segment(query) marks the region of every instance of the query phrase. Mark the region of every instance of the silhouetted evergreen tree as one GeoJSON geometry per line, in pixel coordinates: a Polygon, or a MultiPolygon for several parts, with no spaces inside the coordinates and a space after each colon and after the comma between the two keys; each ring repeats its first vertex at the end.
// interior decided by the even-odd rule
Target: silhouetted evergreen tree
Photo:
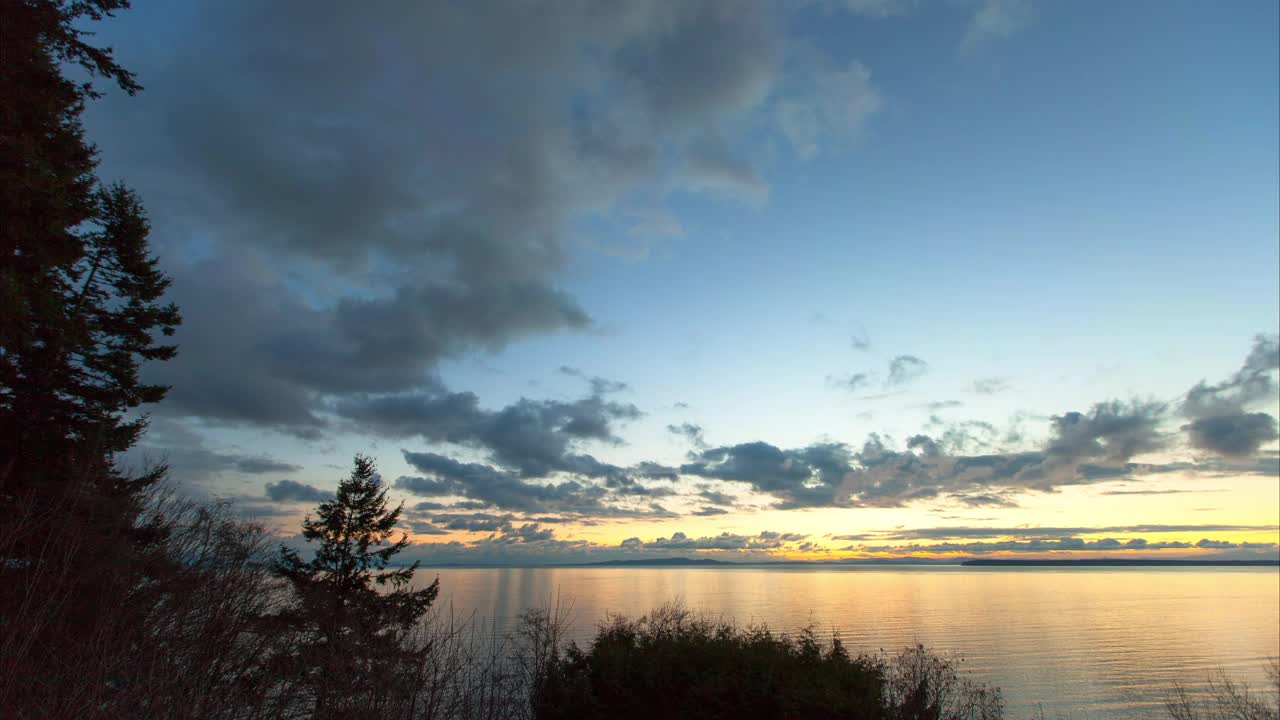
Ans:
{"type": "Polygon", "coordinates": [[[410,588],[416,565],[387,570],[391,559],[408,545],[407,536],[392,540],[402,505],[389,510],[385,491],[371,459],[357,454],[351,474],[340,482],[334,500],[319,505],[316,520],[309,517],[303,523],[303,538],[318,544],[313,559],[305,562],[296,551],[282,546],[276,572],[291,584],[295,602],[278,616],[285,626],[300,634],[301,642],[277,664],[282,673],[301,680],[313,695],[316,718],[351,717],[360,712],[373,712],[391,702],[399,678],[409,676],[407,670],[425,649],[409,647],[406,639],[438,594],[438,580],[420,591],[410,588]]]}
{"type": "Polygon", "coordinates": [[[163,475],[162,469],[137,478],[116,471],[113,455],[134,445],[146,420],[125,415],[130,409],[162,399],[166,388],[141,382],[137,371],[141,361],[171,359],[176,348],[157,342],[157,335],[171,335],[180,318],[176,306],[161,301],[169,282],[148,252],[148,224],[137,196],[122,184],[103,185],[96,176],[96,150],[85,139],[80,119],[87,100],[99,97],[90,81],[76,83],[64,76],[63,69],[73,64],[131,94],[141,89],[131,74],[116,63],[110,50],[88,45],[82,24],[129,6],[126,0],[6,0],[0,3],[0,547],[0,627],[36,639],[25,656],[37,687],[44,671],[65,665],[76,644],[87,642],[110,614],[123,612],[143,558],[161,539],[156,529],[137,527],[145,490],[163,475]],[[40,615],[19,611],[43,593],[56,612],[40,615]]]}

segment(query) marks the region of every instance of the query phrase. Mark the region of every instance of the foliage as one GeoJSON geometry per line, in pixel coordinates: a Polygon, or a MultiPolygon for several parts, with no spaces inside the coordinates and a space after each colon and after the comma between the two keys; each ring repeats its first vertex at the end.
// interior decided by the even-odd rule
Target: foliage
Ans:
{"type": "Polygon", "coordinates": [[[923,645],[918,644],[905,649],[886,664],[885,702],[892,710],[890,716],[899,720],[996,720],[1004,715],[1004,704],[1000,690],[977,683],[959,674],[955,661],[928,651],[923,645]]]}
{"type": "Polygon", "coordinates": [[[406,536],[391,541],[402,507],[388,508],[385,491],[371,459],[357,454],[351,474],[340,482],[334,501],[320,504],[316,519],[307,518],[302,527],[305,541],[318,543],[313,560],[304,561],[294,549],[282,548],[275,571],[291,585],[296,601],[277,616],[283,626],[300,633],[303,641],[279,660],[281,669],[310,677],[316,717],[346,717],[355,712],[375,709],[389,701],[385,679],[400,672],[419,650],[406,647],[405,640],[438,594],[438,581],[419,591],[409,587],[417,565],[389,570],[388,563],[409,544],[406,536]]]}
{"type": "Polygon", "coordinates": [[[701,718],[887,718],[880,703],[884,669],[874,658],[851,657],[837,639],[828,644],[819,643],[810,630],[795,638],[775,635],[763,627],[739,629],[730,624],[697,617],[679,605],[669,605],[635,621],[617,618],[602,627],[586,651],[572,645],[551,667],[536,692],[535,715],[539,718],[641,718],[664,717],[701,718]]]}
{"type": "Polygon", "coordinates": [[[0,474],[9,496],[24,491],[51,496],[49,477],[131,447],[144,426],[143,419],[124,419],[127,410],[162,399],[166,388],[141,382],[137,372],[140,361],[171,359],[176,347],[156,343],[154,333],[170,335],[180,320],[176,306],[161,302],[169,281],[148,252],[149,226],[137,196],[122,184],[102,185],[95,176],[96,151],[84,138],[80,118],[86,100],[98,96],[89,83],[75,84],[62,75],[62,63],[74,63],[132,93],[139,89],[132,75],[115,63],[110,51],[89,46],[75,25],[81,18],[97,19],[128,4],[122,0],[75,2],[25,0],[4,3],[0,16],[0,188],[0,314],[0,474]]]}
{"type": "Polygon", "coordinates": [[[1207,690],[1201,697],[1192,696],[1182,685],[1175,686],[1166,706],[1172,720],[1280,720],[1280,660],[1272,659],[1266,669],[1271,691],[1254,692],[1246,683],[1234,681],[1221,669],[1209,678],[1207,690]]]}
{"type": "Polygon", "coordinates": [[[140,88],[131,74],[116,63],[110,50],[90,46],[80,25],[128,6],[124,0],[9,0],[0,4],[0,265],[0,542],[5,546],[0,572],[0,625],[6,629],[5,663],[20,656],[32,678],[27,694],[46,693],[45,704],[65,701],[50,679],[63,676],[68,659],[113,627],[139,628],[146,605],[134,597],[166,564],[164,528],[147,517],[147,489],[164,477],[164,467],[131,478],[116,468],[114,455],[134,445],[146,419],[129,411],[162,398],[166,389],[140,380],[140,363],[171,359],[176,349],[156,339],[172,333],[180,318],[175,306],[162,302],[169,280],[158,268],[148,246],[149,226],[137,196],[122,184],[103,184],[96,176],[96,150],[85,140],[80,118],[87,101],[99,95],[90,82],[74,83],[62,74],[65,66],[75,66],[132,94],[140,88]]]}

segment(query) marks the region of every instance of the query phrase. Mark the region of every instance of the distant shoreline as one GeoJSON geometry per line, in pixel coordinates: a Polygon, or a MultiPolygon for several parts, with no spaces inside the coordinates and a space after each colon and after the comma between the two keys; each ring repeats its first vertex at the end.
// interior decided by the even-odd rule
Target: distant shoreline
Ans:
{"type": "Polygon", "coordinates": [[[1004,566],[1037,567],[1280,567],[1280,561],[1256,560],[1189,560],[1157,559],[1115,559],[1099,558],[1097,559],[1024,560],[1016,559],[975,559],[962,562],[962,566],[997,567],[1004,566]]]}
{"type": "Polygon", "coordinates": [[[523,565],[465,563],[442,563],[421,565],[421,569],[440,568],[623,568],[627,567],[676,568],[829,568],[895,566],[926,567],[948,566],[981,567],[1280,567],[1280,561],[1270,560],[1184,560],[1162,559],[1052,559],[1048,560],[1016,559],[973,559],[931,560],[912,558],[900,558],[830,561],[780,561],[740,562],[703,558],[656,558],[597,561],[599,562],[523,565]]]}

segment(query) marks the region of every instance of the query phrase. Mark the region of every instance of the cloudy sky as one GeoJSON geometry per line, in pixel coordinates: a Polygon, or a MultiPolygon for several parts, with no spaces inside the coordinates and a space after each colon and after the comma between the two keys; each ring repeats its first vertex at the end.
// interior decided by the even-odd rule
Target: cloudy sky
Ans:
{"type": "Polygon", "coordinates": [[[101,149],[104,173],[140,190],[153,220],[153,241],[184,315],[179,358],[145,373],[173,387],[131,463],[167,458],[176,482],[194,497],[222,497],[286,535],[334,488],[357,451],[374,456],[415,542],[414,558],[516,563],[701,554],[729,559],[942,555],[1276,556],[1280,521],[1277,437],[1280,304],[1279,15],[1276,2],[1067,2],[995,0],[336,2],[144,0],[98,30],[147,89],[134,99],[114,92],[90,108],[85,127],[101,149]]]}

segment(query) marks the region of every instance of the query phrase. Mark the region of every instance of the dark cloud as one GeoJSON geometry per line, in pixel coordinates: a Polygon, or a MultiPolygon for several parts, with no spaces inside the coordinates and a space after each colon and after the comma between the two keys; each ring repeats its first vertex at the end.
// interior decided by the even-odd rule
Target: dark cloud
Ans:
{"type": "Polygon", "coordinates": [[[606,478],[603,485],[577,479],[539,482],[525,479],[518,473],[479,463],[464,463],[436,453],[403,451],[405,461],[428,477],[408,476],[397,478],[394,487],[418,496],[433,497],[447,496],[458,497],[504,510],[523,513],[554,513],[582,517],[672,517],[674,513],[653,502],[643,508],[625,503],[639,498],[656,498],[674,495],[670,488],[652,488],[641,485],[617,468],[597,464],[588,456],[584,456],[582,474],[587,476],[599,469],[597,475],[606,478]]]}
{"type": "Polygon", "coordinates": [[[643,461],[628,469],[628,472],[642,478],[655,480],[676,481],[679,476],[677,468],[670,467],[657,463],[649,461],[643,461]]]}
{"type": "Polygon", "coordinates": [[[1190,446],[1227,458],[1244,459],[1255,456],[1263,445],[1278,438],[1276,417],[1264,412],[1247,412],[1248,408],[1265,403],[1269,408],[1274,408],[1280,400],[1280,389],[1274,377],[1280,366],[1280,340],[1275,336],[1258,335],[1242,367],[1228,379],[1213,386],[1201,381],[1187,392],[1180,409],[1182,415],[1190,419],[1181,429],[1186,432],[1190,446]]]}
{"type": "Polygon", "coordinates": [[[967,507],[996,507],[1009,508],[1018,507],[1018,503],[1005,496],[988,493],[980,493],[976,494],[952,494],[949,498],[967,507]]]}
{"type": "MultiPolygon", "coordinates": [[[[161,463],[169,465],[170,476],[183,485],[198,486],[223,473],[262,474],[292,473],[302,470],[300,466],[268,456],[216,451],[197,445],[182,445],[167,447],[144,445],[133,448],[117,460],[124,466],[146,467],[161,463]]],[[[198,437],[193,442],[199,442],[198,437]]]]}
{"type": "Polygon", "coordinates": [[[476,290],[439,286],[406,286],[381,299],[342,299],[326,311],[313,309],[254,253],[228,250],[218,257],[174,272],[173,299],[184,309],[184,327],[177,339],[183,350],[178,360],[147,368],[148,378],[174,387],[161,411],[231,424],[242,423],[275,428],[305,437],[315,437],[325,427],[323,396],[396,391],[432,385],[431,371],[440,358],[475,349],[495,348],[514,338],[567,326],[585,328],[589,319],[562,293],[528,284],[476,290]],[[236,312],[228,312],[225,297],[236,297],[236,312]]]}
{"type": "Polygon", "coordinates": [[[703,429],[698,425],[687,422],[678,425],[674,424],[667,425],[668,432],[677,435],[686,439],[694,450],[706,448],[707,444],[703,436],[703,429]]]}
{"type": "Polygon", "coordinates": [[[409,527],[415,534],[434,535],[441,535],[448,534],[447,530],[440,528],[429,522],[419,521],[414,521],[409,523],[409,527]]]}
{"type": "Polygon", "coordinates": [[[606,492],[603,488],[585,485],[576,481],[542,484],[522,480],[518,474],[477,463],[463,463],[435,453],[417,453],[405,451],[404,458],[410,465],[432,477],[400,477],[395,482],[395,487],[420,496],[456,496],[489,503],[499,508],[529,512],[546,512],[567,509],[585,510],[599,504],[606,492]]]}
{"type": "Polygon", "coordinates": [[[1280,337],[1259,335],[1254,338],[1254,344],[1242,367],[1229,379],[1213,386],[1202,381],[1190,389],[1184,398],[1181,411],[1187,418],[1202,418],[1238,414],[1256,403],[1267,401],[1274,404],[1280,396],[1280,391],[1273,375],[1280,367],[1280,337]]]}
{"type": "MultiPolygon", "coordinates": [[[[1131,475],[1148,474],[1186,468],[1133,463],[1133,457],[1165,448],[1168,440],[1158,429],[1165,409],[1160,404],[1111,402],[1097,404],[1087,412],[1070,412],[1051,418],[1051,436],[1040,449],[1021,452],[968,455],[957,450],[983,442],[957,428],[942,441],[926,435],[911,436],[904,451],[892,450],[878,435],[871,435],[858,452],[843,443],[819,443],[804,448],[782,449],[763,441],[705,449],[679,468],[682,474],[746,484],[779,500],[779,508],[834,506],[899,506],[948,493],[961,502],[970,497],[980,504],[995,490],[1052,490],[1060,486],[1101,482],[1131,475]]],[[[977,424],[984,430],[993,430],[984,423],[977,424]]]]}
{"type": "Polygon", "coordinates": [[[877,435],[870,438],[856,456],[857,466],[851,469],[839,491],[853,503],[891,505],[935,496],[939,490],[968,491],[1001,487],[1048,491],[1062,485],[1098,482],[1131,474],[1157,471],[1156,467],[1131,464],[1132,457],[1164,448],[1167,440],[1158,429],[1164,407],[1157,404],[1108,402],[1095,405],[1088,413],[1070,412],[1051,418],[1051,437],[1039,451],[980,455],[952,455],[947,448],[928,436],[915,436],[909,441],[907,453],[890,450],[877,435]]]}
{"type": "Polygon", "coordinates": [[[1197,419],[1181,428],[1188,433],[1189,444],[1194,448],[1207,450],[1228,458],[1249,458],[1256,454],[1262,445],[1278,438],[1276,419],[1267,413],[1241,413],[1230,415],[1214,416],[1197,419]]]}
{"type": "Polygon", "coordinates": [[[676,494],[675,490],[669,487],[653,487],[642,485],[628,475],[612,474],[605,479],[605,486],[611,490],[615,495],[624,496],[649,497],[668,497],[676,494]]]}
{"type": "Polygon", "coordinates": [[[593,396],[598,396],[626,391],[630,387],[624,382],[611,380],[597,376],[589,376],[580,370],[570,366],[560,366],[558,370],[563,374],[584,379],[588,382],[593,396]]]}
{"type": "Polygon", "coordinates": [[[514,518],[512,514],[498,515],[477,513],[473,514],[446,514],[436,515],[431,518],[431,522],[444,529],[474,532],[494,532],[510,526],[514,518]]]}
{"type": "Polygon", "coordinates": [[[1163,449],[1168,442],[1157,427],[1163,419],[1164,406],[1156,403],[1122,403],[1114,401],[1095,405],[1088,413],[1070,412],[1051,418],[1052,438],[1045,452],[1056,462],[1098,461],[1109,464],[1125,463],[1134,456],[1163,449]]]}
{"type": "Polygon", "coordinates": [[[259,474],[297,471],[302,468],[297,465],[283,462],[267,457],[239,456],[234,463],[234,468],[240,472],[252,474],[259,474]]]}
{"type": "Polygon", "coordinates": [[[693,461],[681,466],[681,473],[705,478],[746,483],[758,490],[778,498],[784,508],[832,505],[835,490],[849,469],[851,460],[846,446],[836,443],[817,444],[801,449],[783,450],[762,441],[731,446],[711,448],[696,454],[693,461]]]}
{"type": "MultiPolygon", "coordinates": [[[[146,370],[149,378],[175,387],[161,411],[231,425],[252,425],[314,438],[325,432],[328,401],[362,395],[415,392],[430,386],[439,361],[468,353],[497,351],[529,335],[590,328],[591,316],[560,285],[569,260],[568,231],[581,216],[626,217],[637,188],[663,193],[685,181],[762,196],[768,184],[749,162],[731,151],[743,138],[713,132],[761,125],[740,122],[773,102],[784,47],[782,10],[719,0],[693,0],[672,6],[626,0],[606,6],[576,0],[550,5],[443,3],[356,9],[337,3],[318,7],[296,0],[264,6],[250,2],[201,2],[172,42],[139,53],[149,92],[123,103],[110,97],[91,112],[88,123],[104,149],[107,173],[131,178],[147,202],[185,320],[177,341],[184,348],[177,360],[146,370]]],[[[833,103],[820,83],[811,92],[791,91],[787,98],[797,111],[833,103]]],[[[763,131],[791,136],[791,129],[767,123],[763,131]]],[[[599,384],[595,394],[617,391],[617,385],[599,384]]]]}
{"type": "Polygon", "coordinates": [[[713,506],[705,506],[691,513],[693,516],[711,516],[728,514],[730,512],[725,509],[713,506]]]}
{"type": "Polygon", "coordinates": [[[478,407],[478,400],[472,393],[419,393],[415,394],[346,400],[335,405],[335,413],[363,427],[392,436],[419,436],[432,441],[457,443],[483,449],[499,465],[514,468],[524,477],[543,477],[555,472],[577,473],[592,477],[621,472],[619,468],[597,461],[592,456],[573,452],[574,446],[585,441],[597,441],[616,445],[622,442],[614,433],[614,423],[637,419],[642,415],[634,405],[607,400],[598,394],[574,401],[540,400],[523,399],[495,412],[478,407]]]}
{"type": "Polygon", "coordinates": [[[732,507],[737,504],[737,498],[731,495],[717,491],[707,486],[699,486],[698,496],[711,503],[717,505],[732,507]]]}
{"type": "Polygon", "coordinates": [[[910,383],[924,375],[928,369],[928,364],[920,358],[910,355],[898,355],[890,363],[888,378],[885,383],[889,386],[902,386],[910,383]]]}
{"type": "Polygon", "coordinates": [[[331,501],[334,496],[332,492],[322,490],[313,486],[291,480],[285,479],[274,483],[268,482],[265,486],[265,494],[272,502],[300,502],[317,503],[331,501]]]}
{"type": "Polygon", "coordinates": [[[774,76],[775,39],[769,29],[768,17],[760,6],[716,0],[711,2],[680,3],[665,19],[666,28],[623,49],[619,56],[620,74],[637,88],[653,116],[675,125],[703,120],[725,108],[745,109],[759,102],[767,92],[774,76]]]}

